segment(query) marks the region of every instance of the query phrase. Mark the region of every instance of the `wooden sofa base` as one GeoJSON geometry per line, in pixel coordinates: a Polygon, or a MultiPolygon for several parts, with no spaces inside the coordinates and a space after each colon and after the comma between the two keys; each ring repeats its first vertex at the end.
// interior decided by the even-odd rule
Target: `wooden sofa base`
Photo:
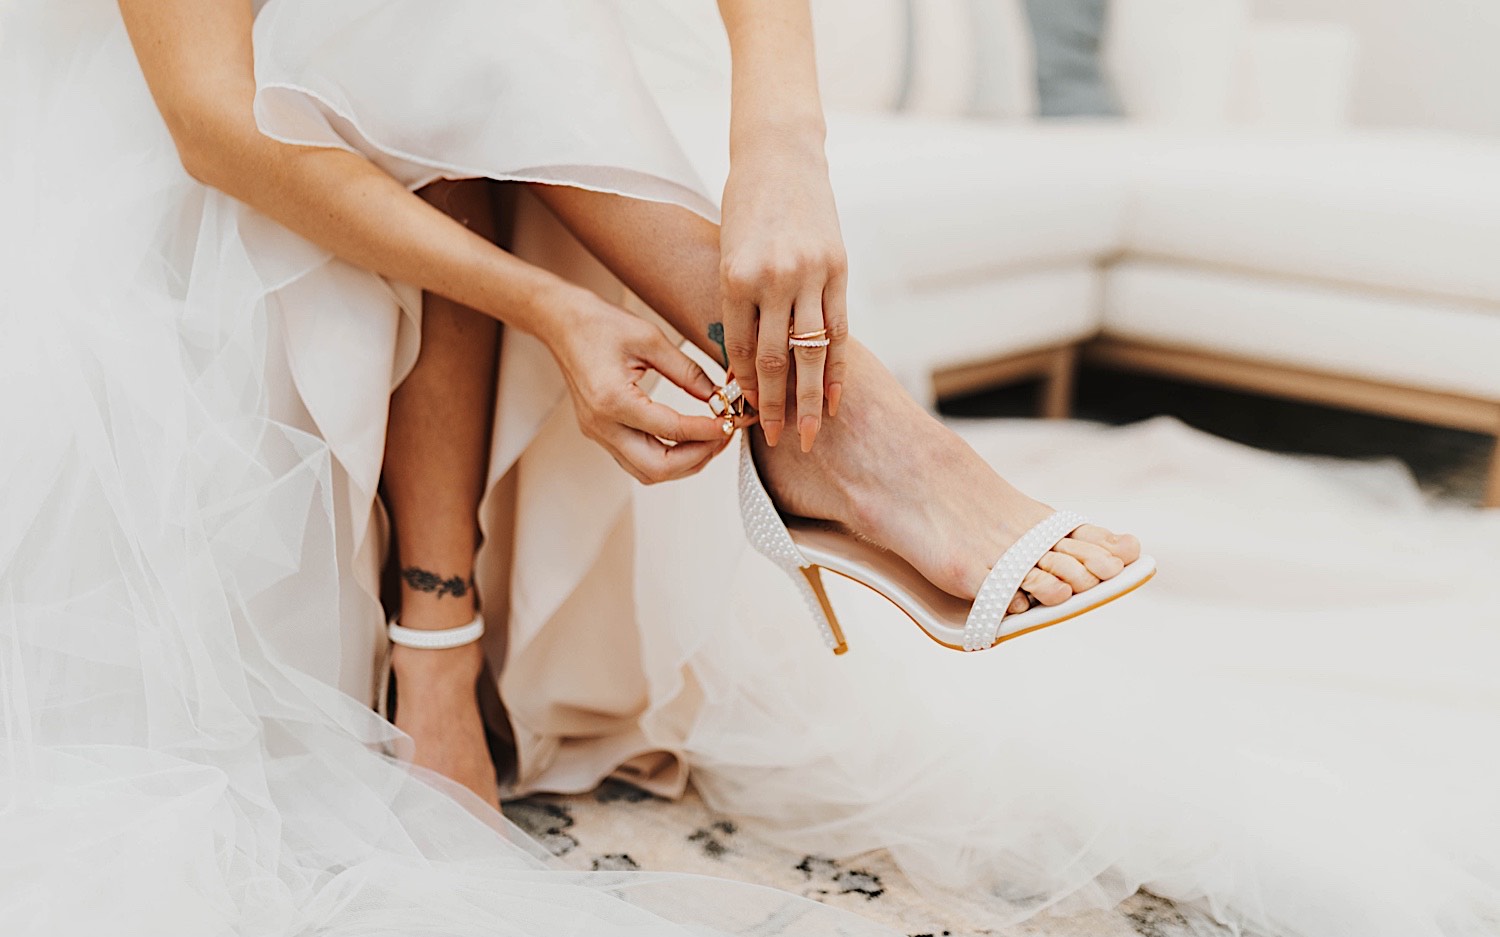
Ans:
{"type": "Polygon", "coordinates": [[[1500,401],[1432,391],[1295,368],[1268,362],[1102,336],[1084,343],[1035,352],[995,362],[947,370],[934,376],[935,389],[940,398],[1024,379],[1044,379],[1042,417],[1065,418],[1071,405],[1073,381],[1078,360],[1094,365],[1372,413],[1484,434],[1495,438],[1483,499],[1486,507],[1500,507],[1500,401]]]}
{"type": "Polygon", "coordinates": [[[1070,344],[987,362],[944,370],[933,376],[934,393],[939,399],[961,395],[1026,380],[1040,379],[1044,383],[1038,415],[1051,419],[1065,419],[1070,413],[1080,346],[1070,344]]]}

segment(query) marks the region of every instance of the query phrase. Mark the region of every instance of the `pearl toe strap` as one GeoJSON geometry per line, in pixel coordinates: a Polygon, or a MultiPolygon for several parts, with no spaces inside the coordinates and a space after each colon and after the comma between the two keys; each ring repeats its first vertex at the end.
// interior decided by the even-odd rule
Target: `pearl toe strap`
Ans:
{"type": "Polygon", "coordinates": [[[425,630],[407,628],[392,621],[388,627],[388,636],[392,643],[405,647],[430,650],[452,649],[478,641],[486,631],[482,615],[477,615],[469,624],[451,629],[425,630]]]}
{"type": "Polygon", "coordinates": [[[990,648],[996,641],[1010,602],[1026,576],[1044,555],[1069,534],[1087,522],[1082,516],[1069,512],[1056,512],[1032,528],[1014,543],[993,567],[983,584],[966,621],[963,640],[964,651],[977,651],[990,648]]]}

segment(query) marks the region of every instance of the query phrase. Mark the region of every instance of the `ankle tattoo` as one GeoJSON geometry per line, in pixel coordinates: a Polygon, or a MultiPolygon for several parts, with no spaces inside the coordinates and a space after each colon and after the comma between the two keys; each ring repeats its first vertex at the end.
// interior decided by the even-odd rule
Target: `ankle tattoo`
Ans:
{"type": "Polygon", "coordinates": [[[439,599],[448,596],[462,599],[476,588],[472,575],[467,578],[459,576],[445,578],[436,573],[416,567],[408,567],[401,570],[401,578],[412,590],[428,593],[435,593],[435,597],[439,599]]]}

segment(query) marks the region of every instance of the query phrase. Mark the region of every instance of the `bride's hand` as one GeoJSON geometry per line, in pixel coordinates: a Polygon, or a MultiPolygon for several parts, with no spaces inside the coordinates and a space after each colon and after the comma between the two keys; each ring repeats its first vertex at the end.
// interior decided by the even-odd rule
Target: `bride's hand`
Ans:
{"type": "Polygon", "coordinates": [[[544,338],[559,363],[570,390],[580,428],[586,436],[603,446],[628,473],[647,485],[694,475],[724,448],[732,434],[725,433],[722,420],[708,416],[687,416],[651,399],[638,383],[654,370],[697,399],[707,401],[716,387],[706,373],[667,338],[659,328],[581,288],[568,286],[555,310],[560,327],[552,337],[544,338]]]}
{"type": "Polygon", "coordinates": [[[726,352],[730,365],[749,401],[757,410],[769,444],[775,445],[789,416],[795,419],[801,449],[810,450],[821,424],[825,393],[830,415],[836,415],[846,368],[846,256],[820,139],[760,139],[736,150],[723,198],[721,279],[726,352]],[[788,348],[788,332],[807,333],[826,329],[831,344],[826,348],[788,348]],[[788,382],[795,382],[795,409],[788,415],[788,382]]]}

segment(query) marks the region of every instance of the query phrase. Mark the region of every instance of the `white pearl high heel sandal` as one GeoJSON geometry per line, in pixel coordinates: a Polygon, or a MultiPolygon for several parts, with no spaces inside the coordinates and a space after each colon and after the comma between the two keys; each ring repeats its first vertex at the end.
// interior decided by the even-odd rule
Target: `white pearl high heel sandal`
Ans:
{"type": "MultiPolygon", "coordinates": [[[[392,648],[397,645],[410,648],[428,650],[441,650],[461,647],[478,641],[485,634],[485,624],[481,614],[476,614],[473,620],[465,625],[449,629],[425,630],[407,628],[392,620],[388,626],[388,635],[392,648]]],[[[376,709],[378,714],[388,721],[394,721],[396,700],[393,685],[392,654],[388,648],[382,668],[376,709]]]]}
{"type": "MultiPolygon", "coordinates": [[[[900,609],[933,641],[952,650],[979,651],[1092,611],[1139,588],[1155,575],[1154,559],[1143,555],[1116,576],[1053,607],[1039,606],[1010,615],[1007,608],[1027,573],[1058,543],[1088,521],[1067,511],[1054,513],[1019,538],[994,565],[972,604],[938,588],[898,556],[821,522],[783,516],[775,507],[758,474],[747,433],[741,444],[739,480],[740,506],[746,534],[753,547],[792,576],[819,625],[822,640],[837,655],[848,651],[845,637],[822,583],[824,569],[870,588],[900,609]]],[[[710,400],[716,417],[743,417],[745,407],[738,384],[732,380],[710,400]]]]}

